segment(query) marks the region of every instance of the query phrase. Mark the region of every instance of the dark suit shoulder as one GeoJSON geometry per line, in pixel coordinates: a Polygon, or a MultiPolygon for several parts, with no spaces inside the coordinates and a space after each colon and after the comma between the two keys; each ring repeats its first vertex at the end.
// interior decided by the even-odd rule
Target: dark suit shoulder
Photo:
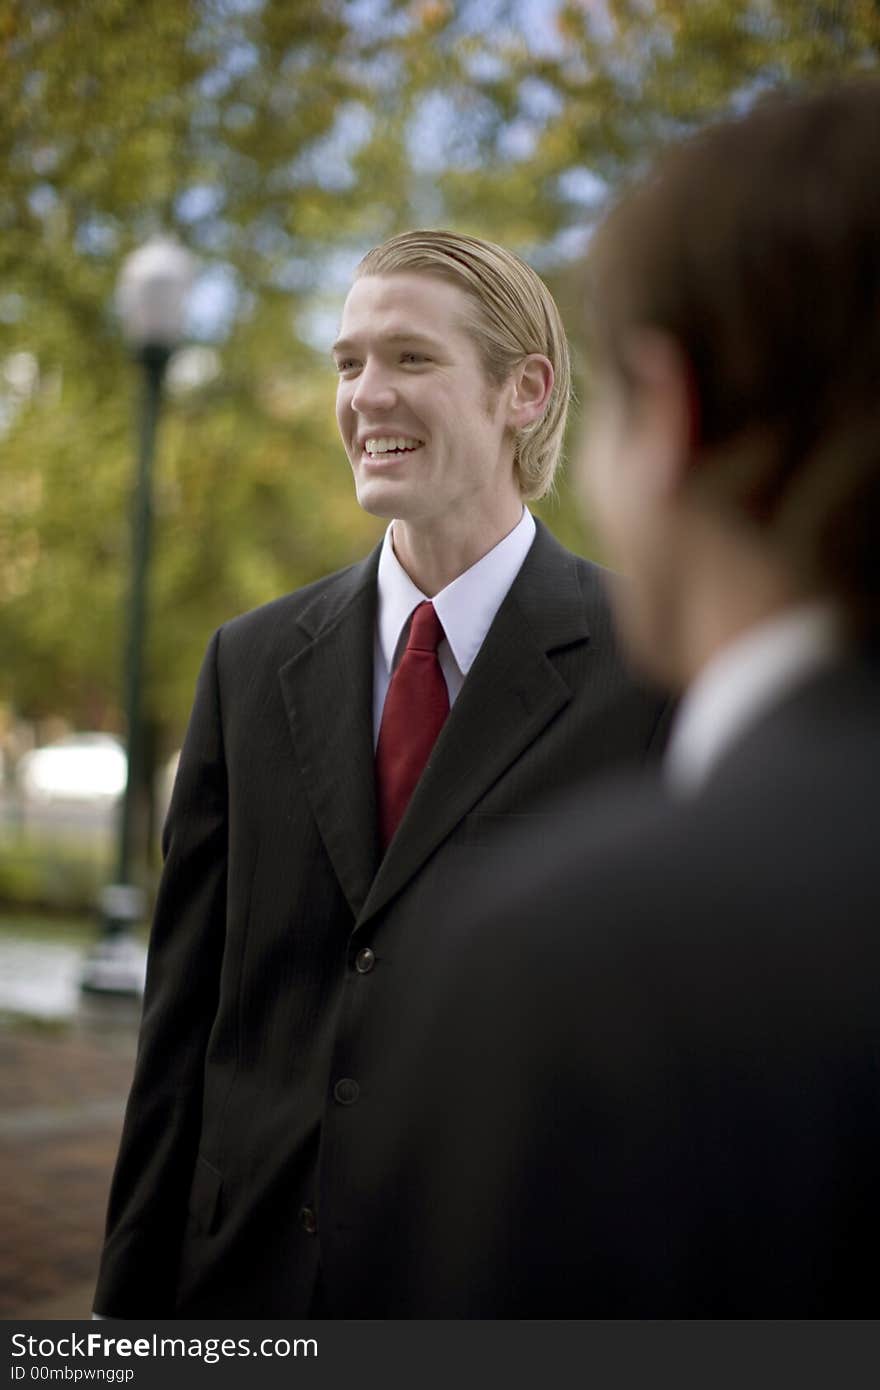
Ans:
{"type": "Polygon", "coordinates": [[[611,599],[611,589],[617,578],[611,571],[596,563],[578,556],[573,556],[578,582],[583,599],[584,607],[594,640],[599,638],[613,644],[619,651],[619,642],[614,621],[611,599]]]}
{"type": "Polygon", "coordinates": [[[586,594],[596,594],[607,607],[607,592],[609,584],[614,578],[613,572],[596,562],[566,549],[560,545],[560,549],[573,562],[578,574],[579,580],[583,586],[586,594]]]}
{"type": "MultiPolygon", "coordinates": [[[[850,669],[827,673],[768,715],[729,750],[697,795],[673,797],[657,775],[616,776],[597,781],[560,801],[544,821],[540,846],[526,835],[498,851],[507,867],[472,884],[472,900],[490,920],[503,921],[506,942],[528,952],[537,942],[536,922],[553,921],[557,953],[572,952],[571,965],[586,951],[594,961],[601,942],[620,961],[633,951],[662,972],[676,952],[691,964],[718,955],[725,940],[735,955],[743,939],[780,960],[792,951],[794,923],[801,953],[813,927],[821,940],[829,930],[853,942],[880,917],[880,887],[873,867],[876,849],[876,769],[880,755],[880,685],[873,674],[850,669]]],[[[544,945],[535,945],[536,962],[544,945]]]]}
{"type": "Polygon", "coordinates": [[[510,591],[510,597],[548,650],[584,639],[611,638],[611,611],[608,593],[609,574],[598,565],[566,549],[541,522],[537,520],[535,538],[510,591]]]}

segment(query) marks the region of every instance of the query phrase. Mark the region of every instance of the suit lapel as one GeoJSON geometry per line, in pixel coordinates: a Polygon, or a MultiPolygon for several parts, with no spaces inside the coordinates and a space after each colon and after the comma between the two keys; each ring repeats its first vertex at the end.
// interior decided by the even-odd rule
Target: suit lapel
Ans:
{"type": "Polygon", "coordinates": [[[572,693],[547,653],[589,638],[586,616],[574,558],[539,523],[535,540],[491,627],[438,741],[397,833],[382,862],[359,918],[359,927],[398,892],[483,795],[569,701],[572,693]]]}
{"type": "Polygon", "coordinates": [[[324,844],[354,916],[361,911],[375,873],[378,856],[374,783],[372,718],[374,637],[376,612],[376,577],[379,547],[365,561],[340,575],[338,581],[323,592],[298,620],[310,642],[280,669],[279,676],[300,770],[324,844]]]}

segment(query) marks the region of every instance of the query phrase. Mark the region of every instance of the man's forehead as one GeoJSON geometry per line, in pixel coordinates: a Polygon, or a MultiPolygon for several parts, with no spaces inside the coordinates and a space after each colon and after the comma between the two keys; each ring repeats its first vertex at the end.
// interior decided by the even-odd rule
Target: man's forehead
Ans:
{"type": "Polygon", "coordinates": [[[376,322],[357,325],[347,325],[344,320],[340,336],[334,344],[332,351],[339,352],[365,340],[393,346],[399,343],[414,345],[440,346],[444,339],[402,322],[386,325],[376,322]]]}
{"type": "Polygon", "coordinates": [[[340,332],[347,339],[352,332],[367,333],[390,340],[417,336],[438,341],[437,325],[442,322],[444,334],[448,327],[461,325],[468,314],[468,296],[459,287],[440,277],[419,271],[405,274],[362,277],[355,281],[345,301],[340,332]]]}

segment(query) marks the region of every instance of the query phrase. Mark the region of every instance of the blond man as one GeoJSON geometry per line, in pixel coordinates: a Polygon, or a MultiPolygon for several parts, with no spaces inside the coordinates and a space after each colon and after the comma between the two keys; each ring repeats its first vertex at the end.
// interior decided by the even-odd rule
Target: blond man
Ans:
{"type": "Polygon", "coordinates": [[[407,1113],[374,1098],[390,1056],[419,1048],[421,1017],[409,1007],[425,958],[425,936],[454,938],[459,923],[441,912],[447,872],[501,823],[539,814],[545,796],[621,761],[642,761],[656,733],[662,707],[628,677],[612,637],[599,570],[562,549],[523,504],[549,490],[559,460],[569,395],[568,352],[556,304],[533,270],[499,246],[446,232],[411,232],[368,254],[346,300],[334,355],[339,381],[336,414],[361,507],[390,521],[383,541],[365,561],[224,625],[214,636],[203,666],[165,834],[166,866],[155,918],[141,1047],[112,1191],[96,1309],[105,1316],[325,1316],[366,1314],[382,1281],[382,1240],[365,1253],[358,1239],[390,1133],[406,1128],[407,1113]]]}

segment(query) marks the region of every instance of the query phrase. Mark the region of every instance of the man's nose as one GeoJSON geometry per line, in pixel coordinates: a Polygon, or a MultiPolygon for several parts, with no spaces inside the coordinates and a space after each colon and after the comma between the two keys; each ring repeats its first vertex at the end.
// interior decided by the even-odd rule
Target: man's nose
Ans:
{"type": "Polygon", "coordinates": [[[352,409],[360,413],[366,413],[391,409],[396,405],[397,397],[393,382],[388,372],[380,364],[367,361],[358,378],[351,400],[352,409]]]}

